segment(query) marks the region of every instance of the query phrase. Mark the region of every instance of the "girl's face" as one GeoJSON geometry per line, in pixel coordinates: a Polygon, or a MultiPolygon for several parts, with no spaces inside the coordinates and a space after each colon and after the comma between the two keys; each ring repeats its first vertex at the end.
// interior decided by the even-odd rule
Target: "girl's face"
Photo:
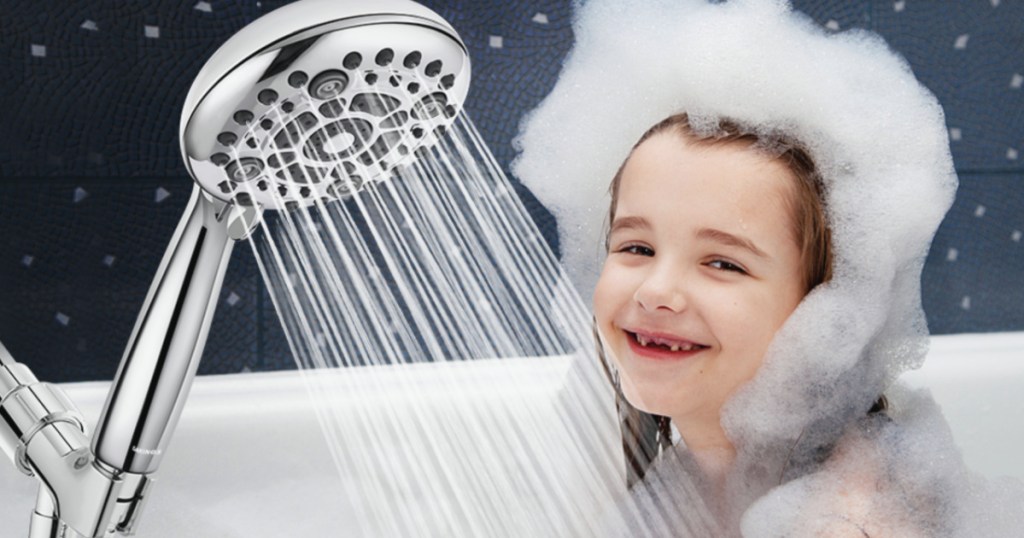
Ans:
{"type": "Polygon", "coordinates": [[[718,420],[721,406],[737,388],[755,374],[775,333],[804,297],[800,251],[793,234],[790,204],[795,179],[785,165],[737,144],[698,145],[670,132],[662,132],[647,139],[635,149],[622,171],[614,220],[610,225],[609,252],[595,291],[594,304],[598,326],[607,350],[618,366],[626,399],[641,410],[670,417],[678,422],[690,419],[718,420]]]}

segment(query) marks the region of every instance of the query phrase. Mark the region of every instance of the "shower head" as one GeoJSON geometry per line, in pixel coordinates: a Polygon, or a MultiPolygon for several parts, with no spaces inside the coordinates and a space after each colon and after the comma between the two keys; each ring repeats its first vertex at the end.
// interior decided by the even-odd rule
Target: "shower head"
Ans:
{"type": "Polygon", "coordinates": [[[114,531],[133,535],[140,510],[183,407],[208,336],[234,242],[251,232],[263,209],[288,209],[343,197],[370,181],[380,180],[405,159],[437,142],[455,119],[468,91],[470,68],[466,48],[453,28],[432,11],[409,0],[375,0],[369,8],[364,0],[299,0],[250,23],[218,49],[198,74],[186,98],[179,131],[183,160],[197,185],[157,271],[98,420],[91,444],[70,402],[37,380],[0,345],[0,450],[38,476],[41,486],[30,535],[104,536],[114,531]]]}
{"type": "Polygon", "coordinates": [[[369,181],[380,180],[405,159],[437,142],[455,119],[467,93],[470,69],[465,47],[454,30],[435,13],[409,0],[375,0],[368,9],[361,0],[299,0],[251,23],[220,47],[199,73],[186,98],[179,134],[185,164],[196,182],[191,199],[158,268],[90,441],[75,408],[59,390],[39,381],[0,344],[0,450],[41,484],[30,532],[31,536],[134,534],[138,516],[184,404],[208,336],[233,244],[253,230],[263,209],[289,209],[345,196],[369,181]]]}
{"type": "Polygon", "coordinates": [[[233,245],[254,230],[264,209],[286,210],[346,196],[367,182],[385,178],[398,163],[437,142],[454,120],[467,93],[470,69],[465,47],[455,31],[435,13],[409,0],[298,0],[250,23],[221,46],[201,69],[186,98],[179,133],[184,162],[197,185],[162,260],[112,386],[93,439],[93,453],[105,466],[144,477],[155,472],[177,420],[207,339],[233,245]]]}
{"type": "Polygon", "coordinates": [[[207,194],[222,201],[266,210],[299,207],[346,196],[370,181],[380,180],[417,150],[434,144],[454,120],[468,92],[470,65],[465,46],[453,28],[434,12],[409,0],[378,0],[372,3],[353,0],[302,0],[278,9],[246,26],[221,46],[199,72],[185,101],[179,132],[184,160],[192,177],[207,194]]]}

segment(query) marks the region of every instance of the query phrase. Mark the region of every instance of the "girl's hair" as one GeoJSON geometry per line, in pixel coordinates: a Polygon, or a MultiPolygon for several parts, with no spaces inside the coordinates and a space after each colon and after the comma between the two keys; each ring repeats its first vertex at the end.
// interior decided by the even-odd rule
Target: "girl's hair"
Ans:
{"type": "MultiPolygon", "coordinates": [[[[633,146],[633,150],[648,139],[659,133],[670,132],[681,136],[686,142],[701,146],[714,146],[726,144],[737,144],[755,151],[761,151],[782,163],[790,170],[795,180],[793,195],[786,198],[792,218],[791,227],[794,238],[800,247],[805,293],[832,277],[832,260],[830,232],[826,219],[822,182],[808,153],[798,143],[782,135],[759,135],[741,127],[738,123],[725,119],[719,121],[717,130],[711,135],[698,134],[691,126],[687,114],[676,114],[661,121],[647,130],[633,146]]],[[[626,400],[611,366],[597,337],[595,323],[595,335],[599,356],[606,374],[615,387],[616,400],[627,468],[627,481],[630,486],[643,479],[647,469],[661,451],[671,445],[671,430],[669,418],[640,411],[626,400]]],[[[614,222],[619,188],[626,162],[624,161],[611,182],[610,189],[611,199],[608,224],[614,222]]],[[[884,396],[875,405],[885,407],[884,396]]]]}

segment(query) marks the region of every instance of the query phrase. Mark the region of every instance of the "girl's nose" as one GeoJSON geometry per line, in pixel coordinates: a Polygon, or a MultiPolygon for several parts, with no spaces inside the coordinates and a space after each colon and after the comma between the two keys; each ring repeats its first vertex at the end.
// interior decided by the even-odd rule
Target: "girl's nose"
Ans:
{"type": "Polygon", "coordinates": [[[687,301],[684,286],[684,276],[681,272],[668,267],[658,267],[653,269],[640,284],[634,293],[634,300],[645,310],[653,312],[657,311],[680,312],[686,308],[687,301]]]}

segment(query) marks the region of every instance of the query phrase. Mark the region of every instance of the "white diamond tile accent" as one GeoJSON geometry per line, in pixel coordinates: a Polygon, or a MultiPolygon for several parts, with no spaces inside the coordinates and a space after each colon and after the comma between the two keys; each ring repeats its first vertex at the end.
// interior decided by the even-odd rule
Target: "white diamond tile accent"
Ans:
{"type": "Polygon", "coordinates": [[[961,50],[966,49],[968,42],[969,38],[969,34],[962,34],[956,38],[954,45],[954,49],[961,50]]]}
{"type": "Polygon", "coordinates": [[[548,24],[549,22],[548,16],[544,13],[537,12],[532,19],[532,21],[538,24],[548,24]]]}
{"type": "Polygon", "coordinates": [[[34,257],[30,255],[24,255],[22,258],[21,262],[25,267],[29,267],[33,264],[34,260],[34,257]]]}
{"type": "Polygon", "coordinates": [[[161,203],[169,197],[171,193],[162,187],[158,187],[158,188],[155,192],[155,203],[161,203]]]}
{"type": "Polygon", "coordinates": [[[68,326],[70,322],[71,318],[67,315],[63,313],[58,311],[55,316],[56,321],[63,326],[68,326]]]}
{"type": "Polygon", "coordinates": [[[1014,89],[1020,89],[1024,84],[1024,76],[1019,73],[1015,73],[1011,78],[1010,87],[1014,89]]]}
{"type": "Polygon", "coordinates": [[[73,202],[78,203],[84,200],[89,194],[85,189],[81,187],[77,187],[74,192],[73,197],[73,202]]]}
{"type": "Polygon", "coordinates": [[[80,28],[90,31],[98,31],[98,26],[96,22],[92,20],[87,19],[81,24],[80,28]]]}
{"type": "Polygon", "coordinates": [[[949,250],[948,248],[946,259],[951,262],[957,260],[958,256],[958,250],[955,248],[950,248],[949,250]]]}
{"type": "Polygon", "coordinates": [[[960,141],[962,138],[962,132],[960,128],[954,128],[949,128],[949,133],[951,141],[960,141]]]}
{"type": "Polygon", "coordinates": [[[489,37],[489,46],[492,48],[496,48],[498,49],[503,48],[503,38],[500,36],[493,36],[493,35],[489,37]]]}
{"type": "Polygon", "coordinates": [[[144,33],[145,37],[152,39],[158,39],[160,36],[160,29],[158,26],[144,25],[144,33]]]}
{"type": "Polygon", "coordinates": [[[893,7],[895,12],[900,12],[904,11],[906,4],[905,0],[901,0],[894,2],[893,7]]]}
{"type": "Polygon", "coordinates": [[[975,210],[974,215],[974,216],[979,218],[984,216],[986,211],[986,207],[983,205],[978,205],[975,210]]]}
{"type": "Polygon", "coordinates": [[[47,57],[47,49],[45,45],[31,44],[30,49],[31,55],[35,57],[47,57]]]}
{"type": "Polygon", "coordinates": [[[194,7],[195,10],[210,13],[208,12],[212,12],[212,7],[210,3],[203,1],[199,1],[194,7]]]}

